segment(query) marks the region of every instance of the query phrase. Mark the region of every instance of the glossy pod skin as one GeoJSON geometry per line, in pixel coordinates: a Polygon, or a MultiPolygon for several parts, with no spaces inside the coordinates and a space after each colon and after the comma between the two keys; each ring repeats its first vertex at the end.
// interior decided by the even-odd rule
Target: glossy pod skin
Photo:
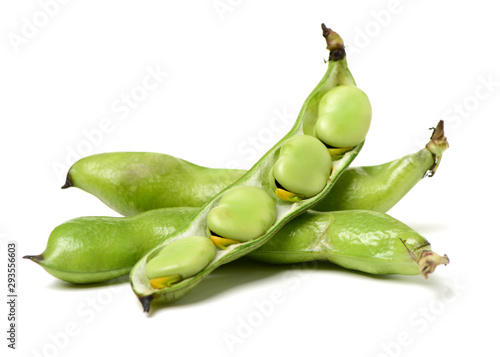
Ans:
{"type": "MultiPolygon", "coordinates": [[[[79,160],[69,171],[69,176],[75,179],[75,187],[79,187],[95,195],[117,212],[125,215],[134,214],[158,208],[191,206],[189,207],[201,207],[215,194],[241,177],[246,172],[242,170],[214,169],[201,167],[168,155],[156,153],[119,152],[94,155],[79,160]]],[[[313,209],[320,211],[330,211],[356,209],[372,210],[379,212],[386,212],[391,208],[425,176],[433,176],[444,151],[449,147],[444,132],[444,122],[439,121],[427,146],[419,151],[381,165],[357,167],[349,167],[340,175],[331,191],[313,209]]]]}
{"type": "Polygon", "coordinates": [[[416,153],[394,161],[378,166],[357,167],[345,172],[337,181],[328,198],[318,203],[313,209],[319,211],[330,211],[356,209],[362,209],[380,212],[386,212],[391,208],[422,179],[429,169],[435,162],[433,156],[428,149],[422,149],[416,153]]]}
{"type": "MultiPolygon", "coordinates": [[[[161,242],[170,234],[186,223],[188,219],[198,213],[198,208],[183,208],[179,207],[154,210],[142,213],[132,217],[83,217],[74,219],[64,223],[54,229],[49,237],[46,250],[40,255],[26,257],[38,263],[55,277],[73,283],[95,283],[119,277],[128,274],[133,265],[146,253],[161,242]]],[[[317,210],[326,210],[332,206],[338,210],[371,210],[384,213],[395,204],[428,172],[431,177],[435,172],[437,163],[440,159],[443,152],[448,146],[441,121],[436,128],[429,143],[420,151],[382,165],[347,169],[336,182],[330,193],[313,208],[317,210]]],[[[271,242],[278,238],[273,236],[271,242]]],[[[266,246],[273,247],[272,242],[266,246]]]]}
{"type": "MultiPolygon", "coordinates": [[[[81,217],[66,222],[55,228],[49,237],[46,250],[40,255],[26,257],[38,263],[55,277],[73,283],[95,283],[119,277],[128,274],[133,265],[147,252],[162,241],[171,233],[179,228],[198,212],[197,208],[179,208],[156,209],[133,217],[81,217]]],[[[333,205],[338,210],[369,210],[385,212],[401,199],[427,172],[430,177],[434,174],[443,151],[448,147],[441,120],[434,131],[431,139],[424,149],[388,163],[376,166],[350,168],[344,171],[326,198],[315,206],[315,210],[325,210],[333,205]]]]}
{"type": "Polygon", "coordinates": [[[220,169],[213,169],[199,166],[171,156],[144,152],[119,152],[93,155],[77,161],[69,170],[64,188],[77,187],[96,196],[107,205],[119,213],[126,216],[133,215],[156,208],[175,207],[201,207],[219,192],[239,179],[245,172],[244,170],[220,169]]]}
{"type": "Polygon", "coordinates": [[[450,146],[444,134],[444,122],[440,121],[434,130],[430,140],[425,147],[417,152],[381,165],[373,166],[354,167],[346,170],[336,182],[334,187],[326,198],[312,208],[317,211],[326,211],[349,210],[353,209],[370,210],[385,213],[404,197],[423,177],[434,175],[441,160],[443,152],[450,146]]]}
{"type": "Polygon", "coordinates": [[[427,278],[439,264],[448,264],[449,260],[446,254],[442,257],[431,251],[430,243],[415,231],[399,221],[385,214],[377,212],[360,210],[350,210],[349,211],[323,212],[309,211],[296,218],[284,227],[273,239],[249,255],[254,259],[270,263],[278,264],[299,263],[316,260],[326,260],[346,268],[373,274],[391,274],[414,275],[420,274],[427,278]]]}
{"type": "MultiPolygon", "coordinates": [[[[417,256],[423,249],[430,250],[424,238],[400,222],[382,213],[359,210],[328,212],[309,211],[287,223],[274,237],[260,248],[249,254],[251,258],[261,261],[276,264],[297,263],[315,260],[327,260],[347,268],[375,274],[419,274],[418,268],[405,252],[399,238],[406,239],[406,244],[417,256]]],[[[197,208],[183,208],[179,207],[153,210],[131,217],[81,217],[66,222],[53,229],[45,250],[41,255],[24,257],[38,263],[49,273],[59,279],[72,283],[82,284],[102,282],[128,274],[134,264],[145,254],[186,223],[198,212],[197,208]]]]}
{"type": "Polygon", "coordinates": [[[130,272],[130,280],[134,292],[142,304],[145,312],[150,310],[151,301],[164,302],[172,302],[186,295],[212,271],[221,265],[239,258],[253,251],[263,245],[289,221],[304,212],[315,204],[327,194],[340,174],[353,160],[361,148],[363,143],[346,152],[342,158],[332,161],[332,170],[323,190],[313,197],[294,202],[282,200],[274,193],[277,189],[275,182],[269,179],[269,175],[279,156],[280,149],[286,141],[295,136],[306,134],[306,122],[313,126],[317,118],[317,104],[325,92],[338,85],[354,85],[354,81],[347,67],[343,43],[338,35],[323,25],[323,34],[327,41],[327,47],[330,51],[330,57],[326,74],[306,100],[293,127],[288,134],[273,147],[246,173],[236,182],[210,200],[193,219],[140,259],[130,272]],[[194,276],[183,280],[176,284],[162,289],[155,289],[150,284],[145,271],[149,259],[172,240],[181,239],[196,235],[205,235],[207,230],[207,215],[219,202],[226,191],[239,186],[252,186],[265,190],[273,199],[277,212],[276,222],[261,236],[249,241],[231,245],[226,249],[218,250],[215,258],[207,267],[194,276]]]}
{"type": "Polygon", "coordinates": [[[199,208],[178,208],[153,210],[131,217],[82,217],[73,219],[63,223],[55,228],[50,234],[45,251],[41,254],[24,257],[37,263],[53,276],[64,281],[80,284],[96,283],[119,277],[129,273],[134,264],[150,250],[183,225],[198,212],[199,208]]]}

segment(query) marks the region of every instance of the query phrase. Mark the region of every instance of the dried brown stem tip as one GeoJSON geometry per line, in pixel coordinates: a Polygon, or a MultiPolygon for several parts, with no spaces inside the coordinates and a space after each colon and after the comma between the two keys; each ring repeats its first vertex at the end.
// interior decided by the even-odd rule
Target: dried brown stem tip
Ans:
{"type": "Polygon", "coordinates": [[[406,240],[400,239],[403,244],[412,258],[418,265],[420,274],[427,279],[429,274],[431,274],[436,268],[438,266],[442,264],[446,265],[449,263],[449,259],[446,254],[444,256],[440,256],[432,251],[430,250],[422,250],[418,258],[416,256],[409,248],[406,244],[406,240]]]}
{"type": "Polygon", "coordinates": [[[431,177],[434,175],[439,165],[443,152],[450,146],[444,133],[444,123],[441,119],[438,124],[435,128],[429,128],[434,131],[429,141],[425,147],[433,154],[435,162],[432,168],[428,172],[427,176],[431,177]]]}
{"type": "Polygon", "coordinates": [[[429,274],[431,274],[436,268],[438,266],[442,264],[446,265],[449,263],[449,259],[446,254],[443,257],[429,250],[423,250],[418,260],[419,270],[421,275],[427,279],[429,274]]]}
{"type": "Polygon", "coordinates": [[[329,28],[323,23],[321,26],[323,31],[323,36],[327,43],[327,48],[330,52],[329,61],[338,61],[344,59],[346,55],[345,50],[344,43],[341,37],[337,33],[333,31],[329,28]]]}

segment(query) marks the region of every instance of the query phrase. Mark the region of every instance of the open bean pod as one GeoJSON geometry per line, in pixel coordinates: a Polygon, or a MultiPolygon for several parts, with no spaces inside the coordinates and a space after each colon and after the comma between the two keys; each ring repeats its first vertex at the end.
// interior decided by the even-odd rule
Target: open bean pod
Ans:
{"type": "MultiPolygon", "coordinates": [[[[149,311],[152,302],[172,302],[187,294],[209,274],[220,265],[228,263],[257,249],[264,244],[289,221],[304,212],[327,195],[336,180],[361,150],[364,140],[354,147],[347,149],[340,155],[333,156],[330,169],[323,188],[313,195],[303,196],[283,189],[271,174],[280,156],[281,149],[292,138],[307,135],[313,136],[315,123],[318,118],[318,105],[324,95],[333,88],[341,85],[356,86],[348,69],[342,39],[335,33],[322,24],[324,37],[327,41],[327,48],[330,52],[327,71],[323,78],[306,100],[291,131],[259,160],[248,172],[232,185],[221,192],[210,201],[185,225],[167,238],[158,246],[154,248],[138,261],[130,273],[131,284],[145,311],[149,311]],[[179,240],[188,239],[197,236],[209,238],[213,233],[209,227],[208,220],[211,213],[222,202],[233,201],[224,197],[232,191],[247,186],[262,191],[275,207],[269,214],[275,216],[261,227],[260,235],[243,239],[233,239],[229,236],[215,237],[230,240],[232,244],[222,244],[223,249],[217,249],[214,258],[201,270],[188,276],[156,278],[161,280],[159,284],[152,284],[147,271],[148,264],[160,255],[169,256],[169,245],[179,240]]],[[[218,221],[210,218],[211,222],[218,221]]]]}

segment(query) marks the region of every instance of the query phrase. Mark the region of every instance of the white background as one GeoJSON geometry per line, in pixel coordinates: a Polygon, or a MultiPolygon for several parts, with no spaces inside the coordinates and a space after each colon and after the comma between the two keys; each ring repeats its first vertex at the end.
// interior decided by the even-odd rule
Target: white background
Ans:
{"type": "Polygon", "coordinates": [[[0,309],[1,351],[18,356],[159,355],[249,356],[277,354],[291,356],[345,356],[498,355],[498,211],[498,151],[500,80],[500,62],[498,9],[489,0],[461,1],[245,1],[70,1],[64,4],[45,1],[2,2],[0,9],[1,34],[0,51],[1,128],[0,283],[6,297],[6,243],[14,240],[18,245],[18,349],[14,352],[6,347],[7,305],[0,309]],[[304,100],[325,72],[327,53],[320,28],[322,21],[339,33],[348,45],[348,62],[359,87],[370,96],[374,112],[370,134],[354,165],[376,165],[421,149],[430,134],[428,129],[444,118],[450,146],[435,177],[422,180],[389,214],[416,229],[433,243],[434,251],[450,256],[451,264],[439,268],[431,277],[373,276],[351,272],[325,263],[304,268],[237,262],[221,268],[182,300],[145,317],[125,278],[111,285],[76,287],[56,280],[35,264],[20,259],[23,255],[42,253],[52,228],[69,219],[87,215],[117,215],[94,197],[77,189],[61,190],[66,169],[79,157],[109,151],[146,151],[167,153],[206,166],[248,168],[289,130],[304,100]],[[160,78],[156,88],[144,91],[139,88],[150,68],[169,74],[160,78]],[[257,309],[277,293],[283,296],[266,317],[257,309]],[[108,123],[108,131],[90,143],[85,135],[108,123]],[[269,123],[279,114],[290,123],[272,131],[269,123]],[[139,100],[124,108],[123,95],[142,95],[139,100]],[[241,338],[233,345],[226,343],[227,336],[241,338]]]}

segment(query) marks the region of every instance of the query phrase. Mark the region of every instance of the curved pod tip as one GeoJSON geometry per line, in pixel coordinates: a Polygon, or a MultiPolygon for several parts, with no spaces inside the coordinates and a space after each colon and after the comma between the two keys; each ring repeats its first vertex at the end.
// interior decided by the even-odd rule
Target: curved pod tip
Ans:
{"type": "Polygon", "coordinates": [[[36,263],[40,263],[42,262],[44,257],[43,256],[42,254],[38,255],[29,255],[23,256],[23,259],[28,259],[34,261],[36,263]]]}
{"type": "Polygon", "coordinates": [[[64,189],[69,188],[74,186],[69,175],[69,173],[66,178],[66,180],[64,184],[61,188],[62,189],[64,189]]]}
{"type": "Polygon", "coordinates": [[[143,310],[145,313],[149,313],[151,304],[154,298],[153,295],[146,295],[148,296],[143,296],[139,297],[139,301],[140,301],[143,307],[143,310]]]}

